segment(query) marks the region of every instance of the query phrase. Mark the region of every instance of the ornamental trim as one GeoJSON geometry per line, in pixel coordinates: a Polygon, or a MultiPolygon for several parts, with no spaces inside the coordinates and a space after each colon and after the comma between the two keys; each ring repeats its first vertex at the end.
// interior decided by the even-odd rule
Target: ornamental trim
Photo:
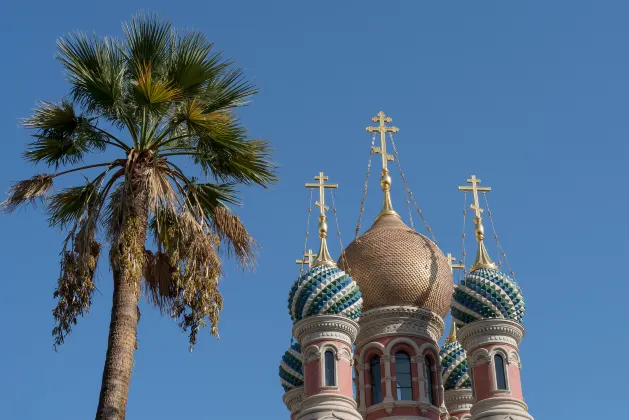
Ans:
{"type": "Polygon", "coordinates": [[[359,321],[360,329],[356,342],[357,347],[361,346],[379,337],[395,335],[405,335],[416,336],[436,342],[443,334],[445,327],[443,320],[435,313],[426,309],[409,306],[389,306],[387,307],[377,308],[363,312],[359,321]]]}
{"type": "Polygon", "coordinates": [[[469,352],[477,347],[485,345],[501,343],[510,345],[517,348],[521,341],[524,335],[524,328],[519,324],[511,320],[500,318],[484,319],[467,324],[457,331],[457,337],[467,352],[469,352]]]}

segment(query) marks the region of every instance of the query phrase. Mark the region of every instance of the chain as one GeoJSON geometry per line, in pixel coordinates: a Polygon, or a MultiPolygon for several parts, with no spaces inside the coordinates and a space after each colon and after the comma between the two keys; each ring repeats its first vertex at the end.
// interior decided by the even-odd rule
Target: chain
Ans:
{"type": "Polygon", "coordinates": [[[338,235],[341,252],[341,258],[344,266],[347,270],[347,274],[351,276],[351,269],[348,265],[345,255],[345,249],[343,245],[338,217],[337,210],[335,204],[334,195],[332,190],[330,188],[331,202],[332,200],[333,213],[335,217],[337,230],[337,235],[338,235]]]}
{"type": "Polygon", "coordinates": [[[376,135],[375,132],[372,137],[371,147],[370,148],[370,152],[364,186],[363,195],[361,202],[360,212],[358,222],[355,233],[355,239],[357,240],[360,232],[362,219],[364,213],[364,209],[365,201],[367,193],[368,185],[368,181],[370,174],[371,165],[374,152],[373,151],[375,143],[376,135]]]}
{"type": "MultiPolygon", "coordinates": [[[[310,198],[308,210],[307,226],[306,228],[304,244],[302,255],[302,262],[304,259],[303,260],[305,253],[306,255],[308,236],[309,238],[309,227],[311,216],[312,211],[312,207],[313,193],[314,189],[310,189],[310,198]]],[[[300,278],[303,273],[304,267],[304,263],[302,263],[300,267],[300,272],[299,274],[300,278]]]]}
{"type": "Polygon", "coordinates": [[[413,194],[409,187],[402,169],[401,164],[399,157],[393,137],[390,132],[389,135],[392,145],[397,164],[399,168],[401,177],[405,188],[408,195],[411,199],[416,209],[422,220],[427,231],[431,237],[434,243],[437,244],[437,241],[421,210],[413,196],[413,194]]]}
{"type": "MultiPolygon", "coordinates": [[[[496,242],[497,250],[498,254],[502,257],[513,279],[515,279],[515,274],[513,270],[501,245],[497,235],[494,222],[490,208],[488,202],[487,195],[484,191],[483,194],[485,200],[487,211],[488,216],[489,216],[494,238],[496,242]]],[[[499,263],[500,265],[500,260],[499,263]]]]}
{"type": "MultiPolygon", "coordinates": [[[[463,266],[463,278],[465,278],[467,273],[466,270],[466,256],[467,256],[465,244],[466,234],[466,227],[467,205],[467,192],[464,192],[464,196],[463,217],[462,241],[461,257],[461,261],[463,266]]],[[[461,278],[458,279],[461,280],[461,278]]]]}

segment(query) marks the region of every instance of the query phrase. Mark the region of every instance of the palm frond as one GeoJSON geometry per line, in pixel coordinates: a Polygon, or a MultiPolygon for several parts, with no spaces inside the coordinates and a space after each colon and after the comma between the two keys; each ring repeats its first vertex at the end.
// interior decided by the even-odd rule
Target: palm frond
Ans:
{"type": "Polygon", "coordinates": [[[187,202],[191,205],[196,205],[200,206],[204,214],[210,218],[214,218],[214,210],[218,207],[224,207],[228,204],[239,206],[243,204],[238,200],[236,191],[234,184],[223,184],[201,183],[197,183],[196,179],[192,178],[186,185],[187,197],[187,202]]]}
{"type": "Polygon", "coordinates": [[[111,121],[118,122],[123,120],[129,115],[131,104],[125,99],[126,91],[125,75],[126,67],[124,55],[121,48],[117,42],[108,38],[103,39],[91,38],[79,31],[57,40],[58,53],[57,58],[67,70],[67,77],[72,86],[72,92],[73,98],[84,106],[90,112],[101,114],[111,121]]]}
{"type": "Polygon", "coordinates": [[[212,53],[213,44],[200,32],[194,31],[181,35],[178,34],[176,43],[170,63],[168,78],[186,95],[195,95],[205,86],[223,72],[230,63],[221,60],[221,53],[212,53]]]}
{"type": "Polygon", "coordinates": [[[38,130],[34,136],[37,140],[29,144],[24,156],[26,160],[35,163],[43,162],[50,166],[58,167],[63,165],[74,164],[82,161],[85,153],[97,151],[104,151],[108,143],[107,136],[93,125],[91,120],[75,113],[73,104],[65,100],[59,105],[48,102],[41,102],[34,111],[32,116],[24,120],[22,125],[26,128],[38,130]]]}
{"type": "Polygon", "coordinates": [[[160,76],[165,75],[168,65],[167,58],[169,58],[172,38],[171,24],[168,22],[163,22],[157,19],[155,15],[140,13],[132,18],[131,22],[123,24],[123,29],[126,39],[126,53],[129,64],[129,70],[134,77],[138,79],[140,74],[147,66],[152,68],[153,72],[160,76]]]}
{"type": "Polygon", "coordinates": [[[148,107],[149,110],[155,111],[160,109],[160,105],[164,105],[176,100],[181,96],[181,92],[171,81],[158,79],[154,77],[151,65],[147,64],[138,70],[137,79],[133,82],[136,102],[140,105],[148,107]]]}
{"type": "Polygon", "coordinates": [[[256,254],[257,244],[253,238],[249,233],[240,219],[234,214],[224,207],[215,207],[212,220],[213,224],[213,229],[227,246],[228,253],[235,255],[238,259],[241,266],[251,268],[255,262],[256,254]]]}
{"type": "Polygon", "coordinates": [[[246,80],[243,70],[239,68],[227,70],[210,81],[204,91],[199,94],[199,98],[204,103],[206,113],[230,109],[246,105],[252,96],[258,93],[258,89],[246,80]]]}
{"type": "Polygon", "coordinates": [[[53,185],[53,176],[46,174],[40,174],[29,179],[14,183],[9,189],[8,194],[8,198],[0,204],[0,211],[4,213],[11,213],[21,206],[23,204],[27,202],[34,204],[37,198],[44,198],[53,185]]]}
{"type": "Polygon", "coordinates": [[[63,229],[70,223],[76,223],[85,212],[89,212],[92,208],[100,206],[99,181],[93,182],[87,181],[84,185],[80,186],[66,188],[60,192],[51,196],[47,203],[47,212],[49,215],[49,224],[63,229]]]}

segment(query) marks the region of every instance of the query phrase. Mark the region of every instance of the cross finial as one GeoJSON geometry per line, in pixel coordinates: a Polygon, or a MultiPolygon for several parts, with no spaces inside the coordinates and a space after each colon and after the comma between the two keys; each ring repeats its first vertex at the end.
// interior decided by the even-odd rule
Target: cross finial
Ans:
{"type": "Polygon", "coordinates": [[[453,254],[449,253],[448,252],[447,257],[448,263],[452,273],[454,269],[463,270],[465,270],[465,266],[460,262],[458,263],[454,263],[456,262],[456,258],[451,255],[453,254]]]}
{"type": "Polygon", "coordinates": [[[315,180],[320,181],[317,183],[307,183],[304,185],[308,188],[318,188],[320,195],[319,201],[314,204],[319,207],[321,211],[320,214],[321,216],[325,216],[325,212],[330,208],[325,205],[325,193],[324,195],[325,188],[333,189],[338,188],[338,184],[325,184],[325,181],[329,178],[322,173],[324,172],[320,172],[319,175],[314,177],[315,180]]]}
{"type": "Polygon", "coordinates": [[[474,210],[477,218],[481,218],[483,210],[480,206],[478,196],[478,192],[487,192],[491,191],[491,187],[482,187],[478,185],[482,181],[479,179],[477,179],[475,175],[472,175],[470,180],[469,178],[466,182],[472,186],[460,186],[457,188],[461,191],[472,191],[473,193],[474,204],[469,207],[474,210]]]}
{"type": "Polygon", "coordinates": [[[325,188],[329,189],[338,188],[338,184],[325,184],[325,181],[329,179],[321,172],[313,178],[320,182],[316,183],[306,183],[305,188],[319,188],[320,198],[315,204],[320,208],[319,225],[319,231],[321,243],[319,251],[316,258],[310,266],[327,265],[334,265],[334,262],[329,254],[326,241],[327,235],[327,222],[326,224],[327,217],[325,213],[329,208],[325,204],[325,188]]]}
{"type": "Polygon", "coordinates": [[[384,193],[384,200],[381,212],[378,217],[389,214],[393,215],[397,215],[392,208],[390,197],[391,178],[388,173],[388,169],[387,165],[388,161],[393,161],[393,155],[387,154],[386,133],[396,133],[400,130],[394,126],[387,126],[385,125],[392,122],[392,118],[386,116],[384,112],[380,111],[372,120],[374,123],[378,123],[379,125],[375,127],[371,126],[366,127],[366,131],[370,133],[380,132],[380,147],[373,146],[372,151],[377,154],[380,154],[382,158],[382,167],[381,186],[384,193]]]}
{"type": "Polygon", "coordinates": [[[460,186],[457,188],[461,191],[472,191],[474,202],[470,207],[471,209],[475,211],[475,230],[476,238],[479,244],[476,259],[470,270],[473,271],[479,268],[496,268],[496,266],[490,258],[484,245],[484,228],[482,224],[482,217],[481,217],[483,210],[480,206],[478,195],[478,191],[485,193],[491,191],[491,187],[482,187],[478,185],[482,182],[473,175],[467,180],[468,186],[460,186]]]}
{"type": "Polygon", "coordinates": [[[309,249],[307,253],[304,253],[304,259],[300,260],[296,260],[296,264],[300,264],[302,265],[306,264],[310,267],[312,265],[313,259],[316,255],[312,252],[312,249],[309,249]]]}

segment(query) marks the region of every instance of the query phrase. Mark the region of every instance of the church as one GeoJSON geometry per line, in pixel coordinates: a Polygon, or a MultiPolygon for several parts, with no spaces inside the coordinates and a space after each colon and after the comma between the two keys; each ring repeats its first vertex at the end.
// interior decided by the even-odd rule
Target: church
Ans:
{"type": "MultiPolygon", "coordinates": [[[[283,399],[292,420],[338,419],[349,420],[533,420],[524,401],[520,376],[519,345],[524,335],[525,301],[513,273],[505,274],[501,265],[494,263],[486,249],[482,206],[478,197],[491,190],[473,175],[458,189],[473,196],[474,230],[477,243],[476,257],[468,271],[464,260],[454,263],[455,258],[440,251],[428,226],[429,238],[407,226],[393,208],[390,195],[392,181],[387,164],[398,156],[392,134],[399,130],[390,124],[392,119],[381,112],[371,120],[378,125],[366,129],[373,134],[372,153],[381,156],[382,209],[371,227],[346,247],[335,261],[327,247],[329,205],[325,205],[325,191],[336,188],[322,172],[307,187],[319,192],[318,209],[319,249],[317,253],[307,252],[301,263],[307,267],[289,290],[288,308],[293,324],[293,342],[280,361],[279,374],[284,393],[283,399]],[[450,311],[453,321],[444,344],[440,349],[438,342],[445,332],[444,320],[450,311]],[[454,269],[463,270],[464,278],[456,285],[453,280],[454,269]],[[387,134],[395,156],[387,154],[387,134]],[[377,135],[380,139],[380,147],[373,146],[377,135]]],[[[414,201],[402,173],[407,200],[414,201]]]]}

